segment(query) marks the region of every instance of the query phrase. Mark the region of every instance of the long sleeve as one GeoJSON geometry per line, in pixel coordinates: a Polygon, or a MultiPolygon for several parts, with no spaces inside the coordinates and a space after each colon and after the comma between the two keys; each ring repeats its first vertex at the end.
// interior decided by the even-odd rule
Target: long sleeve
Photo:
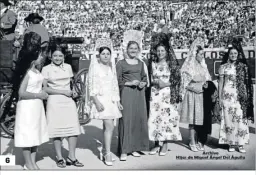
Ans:
{"type": "Polygon", "coordinates": [[[112,99],[114,101],[120,101],[120,93],[119,89],[118,82],[116,74],[114,74],[113,79],[112,85],[113,91],[113,92],[112,96],[113,94],[112,99]]]}
{"type": "Polygon", "coordinates": [[[118,83],[120,90],[120,92],[123,88],[125,84],[125,82],[123,78],[123,72],[122,65],[121,61],[119,61],[116,66],[117,77],[118,83]]]}
{"type": "Polygon", "coordinates": [[[99,85],[98,81],[98,77],[95,71],[95,68],[90,67],[89,69],[88,76],[88,81],[89,91],[89,95],[90,97],[99,95],[100,87],[97,85],[99,85]]]}
{"type": "Polygon", "coordinates": [[[141,81],[144,82],[148,83],[148,78],[146,72],[145,71],[144,64],[142,61],[142,66],[141,77],[141,81]]]}

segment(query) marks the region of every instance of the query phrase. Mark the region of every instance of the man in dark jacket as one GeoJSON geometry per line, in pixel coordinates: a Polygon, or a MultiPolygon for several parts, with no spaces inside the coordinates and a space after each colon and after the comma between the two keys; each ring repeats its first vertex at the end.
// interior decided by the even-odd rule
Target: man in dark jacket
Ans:
{"type": "Polygon", "coordinates": [[[44,26],[39,23],[45,19],[42,17],[37,13],[32,13],[28,15],[24,20],[30,24],[28,28],[25,30],[24,35],[27,33],[34,32],[40,35],[41,39],[41,49],[43,58],[44,58],[42,62],[42,66],[45,65],[45,64],[47,60],[47,56],[49,41],[49,35],[48,31],[44,26]]]}
{"type": "Polygon", "coordinates": [[[15,36],[15,30],[17,23],[17,15],[12,11],[8,9],[8,5],[9,6],[13,4],[8,1],[10,0],[0,0],[0,11],[1,9],[0,16],[0,29],[3,36],[2,37],[3,40],[10,40],[10,41],[14,40],[15,36]]]}

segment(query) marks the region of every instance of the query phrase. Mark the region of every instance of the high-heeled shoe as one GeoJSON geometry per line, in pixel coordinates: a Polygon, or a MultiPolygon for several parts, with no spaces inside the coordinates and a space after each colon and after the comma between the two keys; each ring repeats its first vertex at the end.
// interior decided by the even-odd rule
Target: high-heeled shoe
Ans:
{"type": "Polygon", "coordinates": [[[112,157],[112,153],[110,152],[108,153],[107,153],[103,156],[101,157],[101,161],[102,161],[108,166],[113,166],[113,161],[106,161],[106,157],[109,156],[111,156],[111,160],[113,160],[112,157]]]}
{"type": "Polygon", "coordinates": [[[160,151],[160,147],[156,147],[152,149],[149,153],[149,155],[154,155],[160,151]]]}
{"type": "Polygon", "coordinates": [[[203,144],[199,142],[200,143],[196,144],[197,149],[200,151],[205,151],[203,144]]]}
{"type": "Polygon", "coordinates": [[[83,167],[84,165],[77,160],[78,159],[74,160],[73,160],[68,157],[67,158],[66,165],[69,166],[73,165],[74,166],[79,167],[83,167]]]}
{"type": "MultiPolygon", "coordinates": [[[[101,150],[100,153],[99,159],[102,160],[104,159],[103,152],[101,150]]],[[[110,151],[112,159],[113,162],[117,160],[113,157],[113,153],[111,152],[110,151]]]]}
{"type": "Polygon", "coordinates": [[[246,153],[246,151],[244,147],[242,146],[238,146],[238,151],[241,153],[246,153]]]}
{"type": "Polygon", "coordinates": [[[195,144],[193,146],[190,142],[189,145],[190,149],[194,152],[198,152],[198,150],[195,144]]]}

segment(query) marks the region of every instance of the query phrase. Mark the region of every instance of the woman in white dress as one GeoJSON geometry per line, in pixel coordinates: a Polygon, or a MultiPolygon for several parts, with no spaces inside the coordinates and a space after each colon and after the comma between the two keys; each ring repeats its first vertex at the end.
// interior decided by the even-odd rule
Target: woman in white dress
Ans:
{"type": "Polygon", "coordinates": [[[89,68],[87,86],[89,88],[88,92],[90,105],[90,117],[94,119],[98,119],[103,121],[103,126],[104,142],[105,152],[100,156],[106,165],[111,166],[113,165],[113,161],[111,151],[111,144],[112,136],[114,128],[114,120],[122,117],[120,110],[124,109],[120,103],[119,89],[117,80],[115,62],[114,58],[110,56],[112,51],[111,49],[112,44],[110,39],[98,39],[96,42],[96,50],[100,54],[93,58],[89,68]]]}
{"type": "Polygon", "coordinates": [[[36,67],[40,67],[42,61],[42,57],[40,55],[39,58],[31,63],[31,66],[27,72],[20,86],[19,93],[19,100],[17,104],[15,125],[14,140],[16,147],[23,147],[23,155],[25,159],[25,164],[24,169],[29,169],[34,170],[39,169],[36,163],[36,157],[37,147],[43,143],[49,141],[48,131],[47,126],[43,101],[48,98],[48,94],[44,91],[42,91],[42,86],[44,78],[40,72],[36,67]]]}
{"type": "Polygon", "coordinates": [[[68,64],[64,63],[64,56],[65,50],[58,45],[52,49],[52,63],[42,68],[42,73],[45,79],[44,84],[43,82],[44,89],[49,95],[47,102],[46,112],[48,128],[49,136],[53,140],[55,149],[57,156],[57,166],[65,169],[66,165],[70,166],[83,167],[84,165],[77,160],[75,153],[78,135],[82,134],[81,133],[78,114],[77,113],[76,105],[72,97],[72,92],[70,84],[73,76],[73,72],[71,66],[68,64]],[[69,144],[69,154],[65,162],[62,155],[62,138],[65,138],[66,136],[69,144]]]}

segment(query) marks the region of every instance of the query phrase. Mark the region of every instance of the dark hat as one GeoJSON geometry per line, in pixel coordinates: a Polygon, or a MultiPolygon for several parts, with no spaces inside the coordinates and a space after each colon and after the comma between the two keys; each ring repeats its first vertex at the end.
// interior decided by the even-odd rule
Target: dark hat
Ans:
{"type": "Polygon", "coordinates": [[[13,3],[8,0],[0,0],[0,2],[5,4],[6,6],[13,5],[13,3]]]}
{"type": "Polygon", "coordinates": [[[37,13],[32,13],[30,14],[24,19],[26,22],[30,22],[34,19],[39,19],[41,21],[45,19],[37,13]]]}

